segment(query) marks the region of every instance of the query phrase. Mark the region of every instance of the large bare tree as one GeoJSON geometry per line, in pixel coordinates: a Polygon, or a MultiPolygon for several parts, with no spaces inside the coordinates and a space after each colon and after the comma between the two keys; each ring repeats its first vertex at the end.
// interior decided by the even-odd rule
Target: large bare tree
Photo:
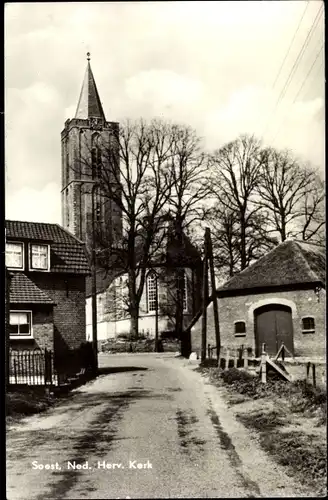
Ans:
{"type": "Polygon", "coordinates": [[[204,219],[207,209],[206,203],[209,192],[209,185],[207,181],[209,171],[208,155],[204,152],[202,140],[197,134],[195,130],[187,126],[181,125],[173,125],[172,129],[171,158],[171,164],[170,168],[172,184],[168,201],[168,207],[174,221],[174,234],[177,243],[177,247],[181,253],[181,266],[178,265],[175,270],[176,278],[176,298],[175,327],[176,335],[179,339],[183,331],[183,299],[184,277],[184,261],[183,242],[184,234],[192,234],[192,229],[199,221],[204,219]]]}
{"type": "Polygon", "coordinates": [[[216,228],[213,224],[213,235],[217,234],[216,243],[220,242],[217,254],[223,247],[226,254],[230,276],[237,271],[245,269],[253,259],[259,255],[260,248],[270,245],[270,241],[264,238],[265,233],[263,225],[264,221],[260,214],[262,208],[256,204],[256,194],[260,181],[264,158],[260,141],[253,136],[242,135],[235,140],[225,145],[211,155],[211,197],[215,208],[212,211],[212,222],[217,220],[216,228]]]}
{"type": "Polygon", "coordinates": [[[128,283],[129,297],[128,312],[131,318],[130,337],[138,337],[139,306],[144,287],[146,272],[151,263],[152,255],[156,253],[161,244],[159,240],[159,226],[162,222],[161,216],[167,203],[171,185],[171,173],[170,169],[172,138],[170,126],[159,120],[154,120],[149,123],[139,120],[134,122],[127,120],[120,127],[117,135],[112,137],[108,144],[101,143],[101,156],[99,156],[96,177],[93,170],[91,149],[84,161],[84,174],[97,179],[97,189],[96,194],[104,208],[108,203],[111,208],[115,207],[121,214],[123,225],[123,233],[119,241],[113,241],[111,229],[107,220],[97,222],[95,230],[97,247],[98,264],[109,271],[119,268],[128,275],[128,283]],[[104,230],[109,226],[109,231],[104,230]]]}
{"type": "Polygon", "coordinates": [[[315,239],[324,225],[324,188],[320,177],[310,165],[304,165],[287,150],[281,151],[271,148],[263,152],[263,162],[261,176],[261,182],[257,184],[258,195],[257,206],[261,207],[266,213],[267,219],[272,231],[278,234],[281,242],[290,237],[300,237],[305,240],[315,239]]]}

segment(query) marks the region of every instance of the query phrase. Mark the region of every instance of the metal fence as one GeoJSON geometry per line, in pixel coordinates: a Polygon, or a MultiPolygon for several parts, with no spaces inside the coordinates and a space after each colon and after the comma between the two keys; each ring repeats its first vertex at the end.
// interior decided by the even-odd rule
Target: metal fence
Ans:
{"type": "Polygon", "coordinates": [[[9,353],[9,384],[16,384],[41,385],[58,385],[58,377],[54,368],[54,355],[52,351],[46,349],[44,350],[39,349],[27,350],[13,350],[11,349],[9,353]]]}

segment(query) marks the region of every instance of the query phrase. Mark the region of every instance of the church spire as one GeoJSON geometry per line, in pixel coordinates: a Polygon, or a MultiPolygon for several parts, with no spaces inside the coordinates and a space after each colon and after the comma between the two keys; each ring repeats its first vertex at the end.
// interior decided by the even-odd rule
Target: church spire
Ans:
{"type": "Polygon", "coordinates": [[[79,119],[100,118],[105,119],[105,117],[93,75],[90,64],[90,54],[88,51],[87,56],[87,66],[77,107],[75,118],[79,119]]]}

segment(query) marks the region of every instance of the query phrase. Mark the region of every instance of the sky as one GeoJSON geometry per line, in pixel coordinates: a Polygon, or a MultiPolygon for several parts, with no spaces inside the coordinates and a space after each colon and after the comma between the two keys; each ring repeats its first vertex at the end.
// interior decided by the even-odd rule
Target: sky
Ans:
{"type": "Polygon", "coordinates": [[[12,3],[5,4],[5,162],[6,218],[19,220],[61,223],[61,150],[60,135],[66,119],[74,117],[86,65],[86,52],[91,52],[91,65],[107,120],[120,122],[125,118],[133,119],[158,117],[192,126],[203,139],[208,150],[215,149],[246,132],[262,138],[264,143],[281,149],[288,148],[304,161],[309,161],[324,173],[324,15],[321,1],[261,1],[194,2],[12,3]]]}

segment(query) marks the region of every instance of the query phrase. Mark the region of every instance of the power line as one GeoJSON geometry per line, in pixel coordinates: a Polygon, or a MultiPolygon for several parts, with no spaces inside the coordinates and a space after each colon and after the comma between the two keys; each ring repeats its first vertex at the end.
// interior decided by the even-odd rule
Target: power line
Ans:
{"type": "Polygon", "coordinates": [[[303,88],[315,64],[318,59],[319,56],[323,48],[323,44],[322,44],[313,62],[313,63],[310,68],[302,84],[293,101],[294,104],[296,100],[303,88]]]}
{"type": "MultiPolygon", "coordinates": [[[[271,117],[273,116],[280,102],[284,96],[292,80],[306,49],[311,39],[317,25],[322,15],[323,6],[322,4],[315,18],[309,31],[298,55],[295,61],[287,79],[283,88],[279,96],[272,113],[271,112],[271,117]]],[[[263,134],[267,131],[270,120],[269,120],[263,134]]]]}
{"type": "MultiPolygon", "coordinates": [[[[321,70],[323,66],[323,59],[322,59],[317,69],[317,70],[314,75],[313,79],[318,75],[321,70]]],[[[305,97],[307,97],[309,91],[307,91],[304,96],[305,97]]]]}
{"type": "Polygon", "coordinates": [[[298,32],[303,19],[306,11],[308,7],[310,2],[308,0],[306,5],[299,22],[297,27],[290,44],[286,54],[280,67],[279,70],[272,87],[274,89],[276,84],[278,80],[285,62],[289,54],[294,41],[298,32]]]}
{"type": "MultiPolygon", "coordinates": [[[[292,103],[293,105],[301,92],[308,78],[311,73],[313,68],[323,48],[323,44],[322,44],[316,55],[316,56],[309,70],[300,87],[292,103]]],[[[278,129],[274,137],[272,142],[274,143],[280,132],[282,126],[285,120],[286,116],[286,114],[278,129]]]]}

